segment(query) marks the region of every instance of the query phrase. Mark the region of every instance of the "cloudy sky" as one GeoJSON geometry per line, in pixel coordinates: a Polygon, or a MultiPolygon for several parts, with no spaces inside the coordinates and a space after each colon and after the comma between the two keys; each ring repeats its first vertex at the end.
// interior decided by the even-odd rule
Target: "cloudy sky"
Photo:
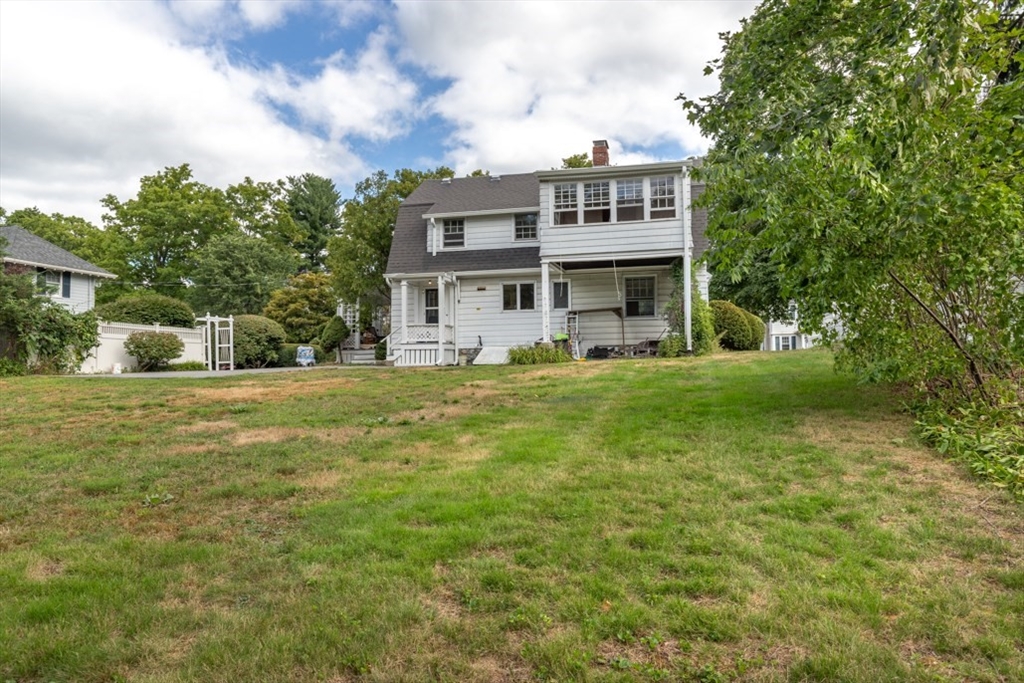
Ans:
{"type": "Polygon", "coordinates": [[[101,221],[100,198],[111,192],[123,200],[135,195],[140,177],[187,161],[199,181],[223,188],[248,176],[266,181],[310,171],[333,178],[344,197],[350,196],[354,183],[377,169],[425,168],[447,163],[462,175],[480,167],[500,174],[550,168],[571,154],[590,150],[592,139],[609,139],[613,164],[682,158],[705,151],[707,143],[688,123],[674,96],[707,94],[716,90],[716,80],[702,75],[704,65],[720,53],[719,31],[735,30],[756,4],[751,0],[706,0],[639,2],[336,2],[324,0],[136,0],[116,2],[0,0],[0,205],[9,211],[30,206],[101,221]]]}

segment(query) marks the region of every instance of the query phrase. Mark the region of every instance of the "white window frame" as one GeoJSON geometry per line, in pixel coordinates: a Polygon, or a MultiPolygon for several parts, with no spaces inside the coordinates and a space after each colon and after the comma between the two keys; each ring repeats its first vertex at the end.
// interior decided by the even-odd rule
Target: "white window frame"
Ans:
{"type": "Polygon", "coordinates": [[[518,281],[516,282],[503,282],[501,286],[501,302],[502,312],[507,313],[525,311],[537,311],[537,285],[536,281],[518,281]],[[516,308],[505,308],[505,287],[515,287],[516,295],[516,308]],[[525,284],[533,288],[533,298],[530,308],[523,308],[522,288],[525,284]]]}
{"type": "Polygon", "coordinates": [[[570,310],[572,307],[572,292],[571,281],[567,280],[557,280],[551,282],[552,289],[551,294],[551,310],[570,310]],[[555,289],[556,285],[564,285],[566,289],[566,306],[562,307],[556,306],[556,302],[555,289]]]}
{"type": "Polygon", "coordinates": [[[465,219],[459,218],[443,219],[442,239],[443,249],[450,249],[465,248],[466,242],[465,219]],[[449,243],[449,237],[460,236],[460,244],[449,243]]]}
{"type": "Polygon", "coordinates": [[[658,314],[658,303],[657,299],[658,287],[657,275],[637,275],[623,276],[623,299],[622,303],[624,316],[628,318],[655,318],[658,314]],[[648,314],[646,313],[640,313],[633,315],[629,314],[628,309],[628,304],[630,300],[643,301],[648,298],[629,297],[629,288],[628,284],[630,280],[638,280],[640,279],[646,279],[651,281],[651,292],[652,312],[648,314]]]}
{"type": "Polygon", "coordinates": [[[534,212],[527,212],[529,213],[515,214],[513,220],[513,241],[519,242],[528,241],[537,241],[539,238],[539,215],[534,212]],[[522,229],[525,230],[530,228],[531,226],[533,233],[532,237],[520,237],[518,232],[522,229]],[[520,220],[530,216],[534,217],[532,226],[526,225],[520,225],[520,220]]]}
{"type": "Polygon", "coordinates": [[[636,222],[644,220],[645,198],[643,178],[616,180],[615,222],[636,222]],[[639,208],[639,218],[623,220],[618,212],[624,208],[634,208],[639,208]]]}
{"type": "Polygon", "coordinates": [[[574,182],[569,183],[557,183],[552,186],[552,224],[557,227],[568,226],[575,226],[580,224],[578,183],[574,182]],[[572,216],[572,222],[559,222],[559,216],[572,216]]]}
{"type": "Polygon", "coordinates": [[[650,178],[650,220],[656,220],[672,219],[678,217],[678,210],[676,204],[676,177],[671,176],[655,176],[650,178]],[[656,216],[657,211],[666,213],[671,210],[671,215],[664,215],[656,216]]]}
{"type": "Polygon", "coordinates": [[[612,205],[611,196],[611,185],[609,181],[592,181],[583,183],[583,224],[602,224],[612,222],[611,209],[612,205]],[[607,216],[607,220],[588,220],[588,214],[592,215],[596,212],[600,212],[602,216],[607,216]]]}

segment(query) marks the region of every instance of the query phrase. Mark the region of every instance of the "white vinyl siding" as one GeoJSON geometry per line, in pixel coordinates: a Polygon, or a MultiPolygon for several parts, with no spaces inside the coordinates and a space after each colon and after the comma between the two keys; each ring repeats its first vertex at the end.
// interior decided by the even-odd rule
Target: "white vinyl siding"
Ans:
{"type": "MultiPolygon", "coordinates": [[[[460,299],[458,305],[458,346],[462,348],[476,347],[480,341],[487,346],[509,346],[531,344],[541,338],[542,323],[540,305],[533,310],[509,312],[502,310],[503,284],[513,284],[511,280],[497,276],[490,278],[468,278],[460,280],[460,299]]],[[[539,287],[539,271],[536,279],[539,287]]]]}
{"type": "MultiPolygon", "coordinates": [[[[464,217],[464,246],[452,248],[459,251],[466,250],[505,249],[516,247],[531,246],[537,246],[537,242],[533,241],[529,244],[514,239],[514,230],[515,218],[514,214],[464,217]]],[[[428,253],[432,251],[432,231],[428,222],[427,237],[425,248],[428,253]]],[[[438,218],[438,237],[441,241],[438,245],[438,251],[445,249],[443,245],[443,231],[442,222],[438,218]]]]}

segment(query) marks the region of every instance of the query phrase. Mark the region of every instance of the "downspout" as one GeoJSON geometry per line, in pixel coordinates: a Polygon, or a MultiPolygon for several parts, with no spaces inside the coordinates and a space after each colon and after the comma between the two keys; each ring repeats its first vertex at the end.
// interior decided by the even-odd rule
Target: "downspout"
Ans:
{"type": "Polygon", "coordinates": [[[683,171],[683,184],[682,191],[683,207],[684,279],[684,304],[685,310],[684,323],[686,346],[687,353],[693,353],[692,335],[692,285],[691,280],[692,276],[691,269],[691,228],[690,177],[685,167],[683,171]]]}

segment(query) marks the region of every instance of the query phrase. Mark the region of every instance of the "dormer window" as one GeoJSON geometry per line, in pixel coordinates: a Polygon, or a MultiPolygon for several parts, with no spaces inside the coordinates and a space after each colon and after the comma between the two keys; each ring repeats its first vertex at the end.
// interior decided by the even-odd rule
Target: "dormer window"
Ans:
{"type": "Polygon", "coordinates": [[[578,206],[577,199],[577,185],[574,183],[554,184],[554,225],[575,225],[579,222],[577,210],[578,206]]]}
{"type": "Polygon", "coordinates": [[[465,226],[464,219],[445,219],[443,222],[443,245],[445,248],[454,247],[465,247],[465,226]]]}
{"type": "Polygon", "coordinates": [[[610,222],[611,218],[610,185],[608,181],[583,183],[584,197],[584,223],[589,224],[610,222]]]}
{"type": "Polygon", "coordinates": [[[675,218],[676,214],[675,201],[675,178],[670,176],[651,178],[651,220],[660,219],[675,218]]]}

